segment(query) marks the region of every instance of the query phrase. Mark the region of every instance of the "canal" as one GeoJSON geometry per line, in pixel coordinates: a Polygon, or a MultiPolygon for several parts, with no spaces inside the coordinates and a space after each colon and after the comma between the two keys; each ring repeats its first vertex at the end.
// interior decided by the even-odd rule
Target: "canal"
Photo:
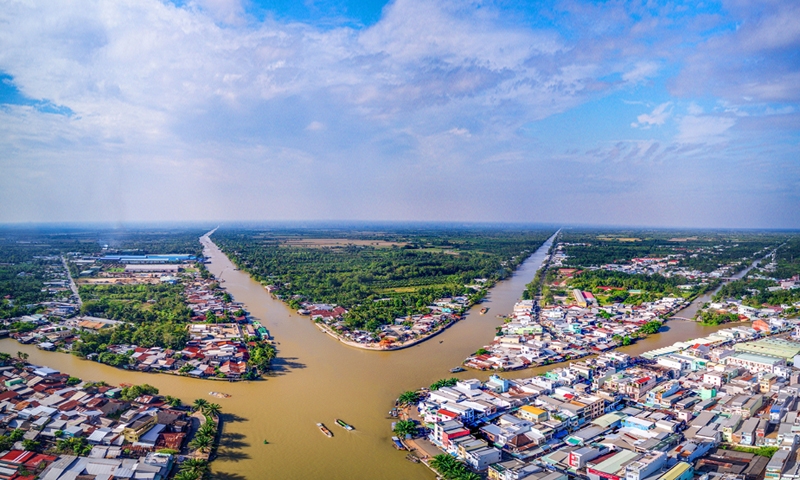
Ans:
{"type": "MultiPolygon", "coordinates": [[[[407,349],[391,352],[368,351],[346,346],[318,330],[310,320],[293,312],[280,301],[272,298],[261,285],[236,268],[206,236],[201,241],[210,260],[208,267],[223,283],[236,301],[244,303],[254,318],[265,324],[279,344],[274,374],[262,381],[233,383],[124,371],[64,354],[45,352],[10,339],[0,340],[0,350],[13,354],[22,350],[30,355],[29,362],[52,367],[87,380],[103,380],[109,383],[149,383],[159,388],[161,393],[176,396],[188,403],[200,397],[221,404],[226,421],[218,458],[213,464],[214,478],[221,479],[416,479],[433,479],[433,474],[423,466],[408,462],[391,444],[390,420],[386,416],[399,392],[428,385],[438,379],[453,376],[449,371],[478,348],[490,342],[500,321],[495,314],[508,314],[542,263],[553,240],[549,240],[519,267],[513,276],[494,287],[484,303],[472,309],[464,319],[431,340],[407,349]],[[316,422],[324,422],[334,433],[334,438],[326,438],[316,427],[316,422]],[[334,424],[334,418],[341,418],[357,429],[349,433],[334,424]],[[231,398],[215,399],[207,394],[212,390],[230,393],[231,398]],[[491,309],[486,315],[479,315],[478,310],[484,307],[491,309]]],[[[631,354],[706,335],[722,327],[703,327],[693,322],[670,322],[665,332],[648,338],[627,349],[631,354]]],[[[489,373],[469,371],[454,375],[463,378],[487,378],[489,373]]],[[[530,376],[551,367],[515,372],[510,377],[530,376]]]]}

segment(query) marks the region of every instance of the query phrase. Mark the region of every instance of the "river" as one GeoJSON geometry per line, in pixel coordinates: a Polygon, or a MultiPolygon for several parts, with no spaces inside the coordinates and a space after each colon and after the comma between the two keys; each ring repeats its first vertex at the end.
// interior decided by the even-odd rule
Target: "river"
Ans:
{"type": "MultiPolygon", "coordinates": [[[[109,383],[149,383],[159,388],[161,393],[176,396],[187,402],[202,398],[221,403],[226,421],[218,458],[213,463],[214,479],[431,479],[435,477],[426,467],[409,462],[391,444],[390,420],[385,417],[399,393],[428,385],[441,378],[452,376],[449,370],[478,348],[490,342],[500,321],[495,314],[508,314],[544,260],[555,234],[517,269],[514,275],[494,287],[483,303],[474,307],[464,319],[430,340],[410,348],[392,352],[368,351],[346,346],[318,330],[310,320],[293,312],[280,301],[272,298],[261,285],[236,268],[206,236],[202,238],[210,270],[220,279],[236,301],[244,303],[253,317],[264,324],[279,343],[274,374],[262,381],[231,383],[125,371],[64,354],[41,351],[30,345],[21,345],[10,339],[0,340],[0,350],[9,353],[28,352],[32,363],[50,366],[86,380],[104,380],[109,383]],[[325,422],[336,436],[327,439],[314,425],[318,422],[325,422]],[[342,418],[357,429],[348,433],[334,424],[334,418],[342,418]],[[211,389],[230,393],[232,398],[216,399],[207,395],[211,389]],[[479,315],[478,310],[484,307],[491,309],[486,315],[479,315]]],[[[704,336],[723,327],[703,327],[693,322],[670,322],[667,330],[626,348],[626,352],[633,354],[671,344],[677,341],[704,336]]],[[[466,371],[455,375],[462,378],[488,378],[489,372],[466,371]]],[[[551,367],[508,373],[512,377],[530,376],[551,367]]]]}

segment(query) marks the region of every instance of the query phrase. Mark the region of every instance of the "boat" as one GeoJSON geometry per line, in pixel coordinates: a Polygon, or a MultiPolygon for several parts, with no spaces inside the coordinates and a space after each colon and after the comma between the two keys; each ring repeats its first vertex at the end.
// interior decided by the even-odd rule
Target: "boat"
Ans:
{"type": "Polygon", "coordinates": [[[397,448],[399,450],[403,450],[407,449],[405,447],[398,437],[394,436],[392,436],[392,440],[394,444],[395,448],[397,448]]]}
{"type": "Polygon", "coordinates": [[[465,369],[459,366],[457,367],[453,367],[455,368],[450,369],[450,373],[457,373],[465,371],[465,369]]]}
{"type": "Polygon", "coordinates": [[[269,443],[268,442],[265,438],[265,440],[263,440],[263,442],[265,445],[269,443]]]}
{"type": "Polygon", "coordinates": [[[350,431],[354,430],[354,427],[353,427],[342,420],[337,418],[336,420],[335,418],[335,423],[347,430],[350,431]]]}
{"type": "Polygon", "coordinates": [[[408,454],[406,457],[406,459],[414,463],[420,463],[420,458],[412,454],[408,454]]]}
{"type": "Polygon", "coordinates": [[[317,426],[323,434],[325,434],[328,438],[333,437],[333,434],[324,424],[320,423],[316,423],[317,426]]]}
{"type": "Polygon", "coordinates": [[[226,393],[220,392],[211,391],[210,393],[209,391],[209,395],[214,396],[218,398],[229,398],[232,396],[231,395],[226,393]]]}
{"type": "Polygon", "coordinates": [[[489,309],[488,307],[485,307],[480,310],[480,314],[483,315],[487,313],[489,309]]]}

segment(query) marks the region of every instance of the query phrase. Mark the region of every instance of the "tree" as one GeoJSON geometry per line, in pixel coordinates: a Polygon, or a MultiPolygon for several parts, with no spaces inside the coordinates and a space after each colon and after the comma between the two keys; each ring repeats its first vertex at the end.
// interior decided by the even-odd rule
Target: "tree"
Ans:
{"type": "Polygon", "coordinates": [[[398,401],[401,404],[406,405],[415,404],[419,401],[419,396],[418,392],[414,391],[406,391],[399,396],[398,401]]]}
{"type": "Polygon", "coordinates": [[[180,464],[180,471],[179,475],[187,475],[186,479],[197,479],[202,478],[210,473],[210,469],[208,464],[206,461],[198,459],[188,459],[180,464]]]}
{"type": "Polygon", "coordinates": [[[401,437],[405,437],[406,435],[410,435],[414,436],[417,432],[417,426],[415,422],[411,420],[401,420],[396,423],[394,429],[394,433],[401,437]]]}
{"type": "Polygon", "coordinates": [[[213,422],[205,421],[198,430],[196,435],[200,435],[212,437],[216,434],[216,426],[213,422]]]}
{"type": "Polygon", "coordinates": [[[37,441],[29,439],[23,439],[22,442],[23,449],[26,451],[38,451],[39,447],[40,447],[40,443],[37,441]]]}
{"type": "Polygon", "coordinates": [[[128,387],[124,387],[121,392],[121,398],[127,401],[131,401],[143,395],[155,395],[159,393],[159,389],[155,387],[148,384],[144,384],[140,385],[135,385],[128,387]]]}
{"type": "Polygon", "coordinates": [[[165,395],[165,402],[171,406],[173,407],[177,407],[181,406],[182,402],[179,398],[167,395],[166,397],[165,395]]]}
{"type": "Polygon", "coordinates": [[[201,411],[210,403],[206,400],[201,398],[197,398],[193,403],[193,409],[196,411],[201,410],[201,411]]]}
{"type": "Polygon", "coordinates": [[[189,444],[191,448],[205,452],[209,450],[213,444],[213,440],[211,437],[204,435],[196,435],[189,444]]]}
{"type": "Polygon", "coordinates": [[[475,355],[482,355],[490,353],[489,350],[488,350],[484,348],[479,348],[475,353],[475,355]]]}
{"type": "Polygon", "coordinates": [[[20,429],[16,429],[12,431],[10,435],[10,439],[14,442],[16,442],[22,439],[24,435],[24,431],[20,429]]]}
{"type": "Polygon", "coordinates": [[[70,386],[79,384],[81,381],[81,379],[76,377],[71,376],[67,379],[66,384],[66,385],[70,386]]]}
{"type": "Polygon", "coordinates": [[[210,403],[205,406],[203,410],[203,414],[208,417],[218,417],[221,412],[221,405],[214,403],[210,403]]]}
{"type": "Polygon", "coordinates": [[[458,378],[450,378],[448,379],[442,379],[435,382],[430,386],[430,390],[438,390],[439,388],[446,387],[454,386],[458,382],[458,378]]]}

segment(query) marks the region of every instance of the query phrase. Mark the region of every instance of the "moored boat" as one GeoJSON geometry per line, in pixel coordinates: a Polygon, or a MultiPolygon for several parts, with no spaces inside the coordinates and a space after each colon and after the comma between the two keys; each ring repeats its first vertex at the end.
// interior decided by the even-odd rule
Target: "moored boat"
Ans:
{"type": "Polygon", "coordinates": [[[457,367],[453,367],[455,368],[450,369],[450,373],[457,373],[465,371],[465,369],[459,366],[457,367]]]}
{"type": "Polygon", "coordinates": [[[480,310],[480,314],[483,315],[488,312],[489,308],[487,307],[485,307],[480,310]]]}
{"type": "Polygon", "coordinates": [[[226,393],[220,392],[211,391],[210,393],[209,391],[209,395],[214,396],[218,398],[229,398],[232,396],[231,395],[226,393]]]}
{"type": "Polygon", "coordinates": [[[316,423],[317,426],[323,434],[324,434],[328,437],[333,437],[333,434],[324,424],[320,423],[316,423]]]}
{"type": "Polygon", "coordinates": [[[404,450],[406,449],[405,447],[398,437],[394,436],[392,436],[392,440],[394,444],[395,448],[396,448],[400,450],[404,450]]]}
{"type": "Polygon", "coordinates": [[[338,419],[335,419],[336,424],[349,431],[355,430],[354,429],[354,427],[353,427],[342,420],[337,418],[338,419]]]}

